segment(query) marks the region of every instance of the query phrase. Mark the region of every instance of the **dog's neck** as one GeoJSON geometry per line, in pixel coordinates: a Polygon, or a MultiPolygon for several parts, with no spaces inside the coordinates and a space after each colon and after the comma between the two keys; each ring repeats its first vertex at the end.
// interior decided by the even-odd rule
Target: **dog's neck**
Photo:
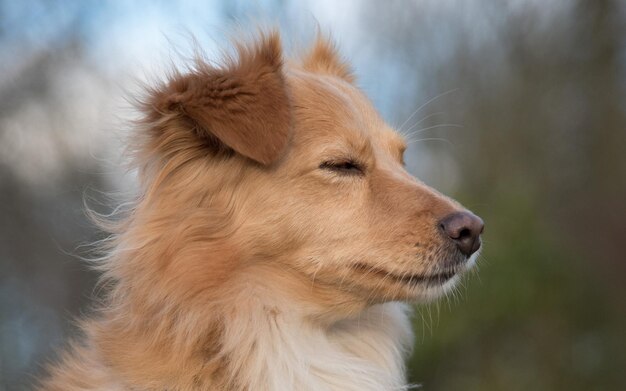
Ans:
{"type": "MultiPolygon", "coordinates": [[[[360,308],[349,316],[342,319],[334,318],[328,310],[319,305],[319,297],[309,300],[298,292],[298,288],[290,286],[288,281],[270,281],[263,284],[260,276],[258,284],[251,284],[241,290],[235,307],[225,322],[225,329],[222,335],[222,348],[227,354],[231,364],[236,367],[235,380],[242,389],[274,390],[399,390],[405,385],[404,360],[412,341],[406,306],[399,303],[387,303],[360,308]]],[[[307,286],[308,295],[315,296],[314,288],[307,286]]],[[[341,304],[351,308],[352,304],[341,304]]]]}
{"type": "MultiPolygon", "coordinates": [[[[401,390],[405,386],[404,361],[412,343],[412,335],[406,305],[399,303],[387,303],[356,308],[351,304],[345,305],[355,310],[349,315],[338,317],[319,303],[320,297],[309,296],[315,292],[306,292],[290,285],[291,280],[266,279],[260,274],[253,278],[243,279],[230,285],[226,290],[229,294],[204,314],[213,314],[213,319],[204,319],[196,314],[178,315],[179,327],[174,324],[167,326],[167,332],[181,335],[166,335],[162,326],[157,326],[158,318],[153,320],[156,331],[150,335],[139,335],[128,322],[122,328],[110,327],[103,328],[98,345],[105,353],[105,361],[113,362],[113,370],[130,380],[128,386],[171,389],[276,390],[401,390]],[[143,354],[125,362],[119,361],[118,353],[128,350],[128,343],[140,344],[135,351],[145,348],[143,354]],[[110,350],[111,335],[120,337],[118,352],[110,350]],[[164,369],[159,373],[147,374],[140,369],[148,367],[164,369]],[[150,360],[153,365],[145,366],[145,360],[150,360]],[[186,383],[188,388],[177,388],[186,383]]],[[[175,315],[163,313],[168,319],[175,315]]]]}

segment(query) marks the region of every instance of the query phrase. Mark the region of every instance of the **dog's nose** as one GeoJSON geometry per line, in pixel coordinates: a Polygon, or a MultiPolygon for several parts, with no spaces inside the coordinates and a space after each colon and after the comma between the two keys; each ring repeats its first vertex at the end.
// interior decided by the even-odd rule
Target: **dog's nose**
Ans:
{"type": "Polygon", "coordinates": [[[469,256],[477,251],[481,245],[480,235],[483,231],[484,227],[484,223],[481,218],[467,211],[453,213],[447,216],[440,221],[440,226],[446,235],[455,242],[460,251],[465,255],[469,256]]]}

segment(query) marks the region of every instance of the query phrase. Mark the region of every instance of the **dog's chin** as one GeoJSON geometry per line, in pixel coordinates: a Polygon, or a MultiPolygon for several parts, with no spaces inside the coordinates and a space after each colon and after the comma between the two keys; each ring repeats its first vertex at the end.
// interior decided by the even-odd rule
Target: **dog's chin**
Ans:
{"type": "Polygon", "coordinates": [[[428,303],[436,300],[443,296],[445,296],[448,292],[452,291],[459,281],[460,279],[460,273],[456,273],[455,275],[440,284],[431,284],[424,286],[419,286],[414,288],[414,298],[413,300],[419,303],[428,303]]]}
{"type": "Polygon", "coordinates": [[[422,303],[428,303],[436,300],[452,291],[459,282],[463,274],[474,267],[479,256],[479,252],[476,252],[460,265],[447,275],[450,278],[443,278],[435,281],[431,281],[427,284],[421,284],[414,287],[413,286],[415,301],[422,303]]]}

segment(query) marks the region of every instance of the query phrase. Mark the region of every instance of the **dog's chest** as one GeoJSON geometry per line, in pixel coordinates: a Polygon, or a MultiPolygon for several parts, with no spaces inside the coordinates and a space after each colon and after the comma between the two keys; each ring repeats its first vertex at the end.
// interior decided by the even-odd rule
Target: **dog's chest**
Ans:
{"type": "Polygon", "coordinates": [[[404,361],[412,343],[412,335],[405,306],[397,303],[387,303],[373,308],[358,318],[340,322],[333,329],[326,331],[304,328],[297,329],[296,325],[276,323],[261,337],[254,344],[254,349],[249,351],[240,378],[248,389],[263,390],[302,390],[329,391],[340,390],[344,391],[357,390],[399,390],[405,387],[404,361]]]}

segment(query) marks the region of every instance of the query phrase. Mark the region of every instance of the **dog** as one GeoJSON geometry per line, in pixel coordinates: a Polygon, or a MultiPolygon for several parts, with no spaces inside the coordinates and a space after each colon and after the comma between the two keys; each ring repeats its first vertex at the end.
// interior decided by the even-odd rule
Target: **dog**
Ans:
{"type": "Polygon", "coordinates": [[[107,294],[92,316],[81,322],[83,336],[70,344],[37,387],[51,391],[102,390],[188,391],[195,390],[407,390],[404,363],[413,343],[408,303],[432,300],[449,291],[475,261],[481,244],[482,220],[452,200],[415,179],[404,169],[405,140],[383,120],[357,86],[349,64],[342,59],[331,40],[320,34],[311,48],[295,59],[285,60],[278,31],[262,30],[254,39],[235,41],[235,52],[220,65],[199,60],[187,72],[173,71],[165,81],[149,88],[140,106],[143,117],[133,133],[133,159],[141,189],[125,218],[105,227],[112,233],[106,256],[99,265],[107,294]]]}

